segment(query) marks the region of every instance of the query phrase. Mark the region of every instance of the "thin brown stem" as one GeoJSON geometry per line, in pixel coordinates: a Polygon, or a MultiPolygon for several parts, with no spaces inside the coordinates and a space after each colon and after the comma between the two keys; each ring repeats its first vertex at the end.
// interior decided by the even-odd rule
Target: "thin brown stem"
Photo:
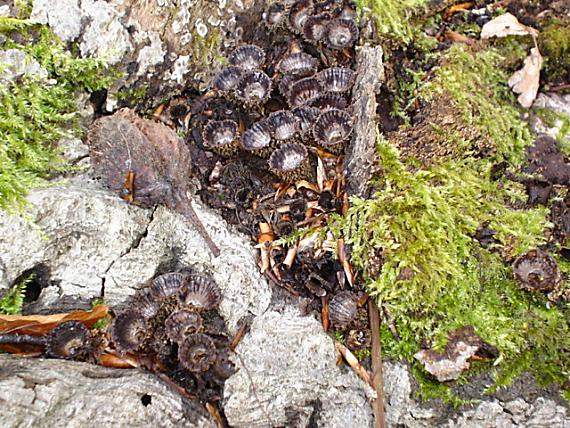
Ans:
{"type": "Polygon", "coordinates": [[[201,236],[206,242],[210,250],[215,257],[217,257],[220,255],[220,251],[219,247],[215,244],[205,228],[202,222],[195,211],[191,204],[190,200],[178,200],[175,207],[176,211],[184,215],[192,224],[196,229],[201,236]]]}
{"type": "Polygon", "coordinates": [[[371,297],[368,301],[368,308],[372,339],[372,367],[373,371],[372,378],[372,383],[377,394],[377,398],[372,404],[375,417],[375,428],[386,428],[386,424],[384,410],[384,389],[383,372],[380,337],[380,326],[381,321],[378,307],[375,302],[371,297]]]}

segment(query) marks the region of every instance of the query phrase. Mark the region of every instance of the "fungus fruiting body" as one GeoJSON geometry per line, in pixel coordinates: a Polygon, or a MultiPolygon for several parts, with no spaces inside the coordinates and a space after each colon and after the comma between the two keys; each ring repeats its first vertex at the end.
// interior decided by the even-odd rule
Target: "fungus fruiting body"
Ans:
{"type": "Polygon", "coordinates": [[[329,47],[333,49],[342,49],[350,47],[356,42],[359,34],[358,28],[354,20],[350,19],[337,18],[329,22],[326,29],[326,41],[329,47]]]}
{"type": "Polygon", "coordinates": [[[267,118],[268,124],[272,132],[273,138],[278,141],[285,141],[293,138],[299,130],[298,124],[298,120],[294,114],[289,111],[279,111],[273,113],[267,118]]]}
{"type": "Polygon", "coordinates": [[[317,76],[323,85],[323,89],[328,92],[338,92],[340,93],[349,91],[353,85],[354,73],[351,69],[343,67],[332,67],[320,71],[317,76]]]}
{"type": "Polygon", "coordinates": [[[231,120],[222,120],[220,121],[212,121],[208,122],[203,132],[203,138],[204,146],[223,155],[230,155],[236,153],[239,147],[238,144],[238,124],[231,120]]]}
{"type": "Polygon", "coordinates": [[[178,356],[180,363],[184,368],[192,372],[204,372],[209,369],[212,364],[216,361],[217,355],[214,343],[210,337],[204,334],[197,333],[187,337],[179,344],[178,356]]]}
{"type": "Polygon", "coordinates": [[[354,294],[347,291],[341,291],[334,296],[329,305],[329,315],[331,324],[335,327],[340,328],[346,327],[356,316],[358,307],[354,294]]]}
{"type": "Polygon", "coordinates": [[[111,338],[117,349],[122,352],[126,352],[135,351],[140,348],[151,333],[148,328],[148,324],[146,320],[140,313],[133,310],[127,310],[117,315],[111,326],[111,338]]]}
{"type": "Polygon", "coordinates": [[[149,287],[149,291],[151,295],[158,299],[162,299],[170,297],[175,295],[182,285],[184,280],[183,274],[178,273],[167,273],[159,276],[154,279],[149,287]]]}
{"type": "Polygon", "coordinates": [[[257,70],[253,70],[244,73],[241,77],[236,88],[235,92],[237,99],[250,106],[260,105],[268,99],[271,92],[271,87],[272,85],[271,80],[264,72],[257,70]]]}
{"type": "Polygon", "coordinates": [[[240,144],[242,149],[253,153],[263,157],[269,153],[268,149],[271,143],[271,128],[265,119],[264,121],[253,123],[250,128],[243,133],[240,140],[240,144]]]}
{"type": "Polygon", "coordinates": [[[265,59],[265,54],[263,50],[257,46],[253,45],[244,45],[236,49],[229,55],[228,60],[231,65],[242,68],[248,70],[253,70],[257,69],[261,67],[265,59]]]}
{"type": "Polygon", "coordinates": [[[316,78],[312,77],[308,77],[300,80],[294,83],[291,87],[288,100],[290,105],[293,107],[296,107],[307,104],[308,102],[317,97],[323,93],[323,89],[321,83],[316,78]]]}
{"type": "Polygon", "coordinates": [[[180,342],[187,336],[199,332],[202,327],[202,320],[199,313],[191,311],[186,309],[182,309],[174,312],[169,315],[165,322],[166,333],[171,341],[176,342],[180,342]]]}
{"type": "Polygon", "coordinates": [[[332,93],[325,93],[315,98],[310,101],[309,106],[318,108],[320,112],[327,110],[333,109],[337,109],[341,110],[346,108],[348,103],[346,99],[342,96],[338,94],[332,93]]]}
{"type": "Polygon", "coordinates": [[[197,274],[190,276],[185,287],[180,290],[179,298],[182,305],[188,307],[194,308],[198,310],[208,310],[216,308],[219,304],[221,300],[221,294],[219,289],[215,283],[209,278],[203,275],[197,274]]]}
{"type": "Polygon", "coordinates": [[[323,14],[314,15],[307,18],[302,28],[302,33],[304,38],[308,41],[313,43],[317,43],[324,39],[327,30],[327,26],[330,19],[330,14],[326,13],[321,13],[323,14]]]}
{"type": "Polygon", "coordinates": [[[301,33],[303,28],[304,24],[311,14],[312,12],[312,6],[310,0],[299,0],[291,6],[288,19],[288,23],[291,30],[297,33],[301,33]]]}
{"type": "Polygon", "coordinates": [[[295,52],[284,57],[280,62],[278,66],[278,70],[285,75],[301,75],[306,76],[315,72],[318,65],[318,60],[310,55],[303,52],[295,52]]]}
{"type": "Polygon", "coordinates": [[[90,350],[92,341],[92,336],[88,328],[82,323],[78,321],[68,321],[60,324],[49,332],[46,342],[46,353],[52,357],[64,359],[73,359],[87,355],[90,350]]]}
{"type": "Polygon", "coordinates": [[[518,257],[514,262],[512,266],[514,275],[521,288],[530,291],[552,291],[558,286],[562,279],[560,270],[554,258],[545,252],[539,249],[533,249],[518,257]]]}
{"type": "Polygon", "coordinates": [[[337,109],[331,109],[322,113],[319,117],[313,129],[313,134],[317,143],[327,149],[333,151],[339,151],[343,144],[352,133],[352,117],[345,111],[337,109]]]}
{"type": "Polygon", "coordinates": [[[286,181],[294,181],[302,177],[307,177],[309,166],[309,161],[307,148],[303,144],[295,143],[288,143],[283,145],[275,151],[273,153],[269,159],[269,163],[270,171],[286,181]]]}
{"type": "Polygon", "coordinates": [[[212,83],[213,88],[219,91],[228,93],[236,89],[242,74],[244,70],[240,67],[234,66],[230,66],[222,69],[215,77],[212,83]]]}

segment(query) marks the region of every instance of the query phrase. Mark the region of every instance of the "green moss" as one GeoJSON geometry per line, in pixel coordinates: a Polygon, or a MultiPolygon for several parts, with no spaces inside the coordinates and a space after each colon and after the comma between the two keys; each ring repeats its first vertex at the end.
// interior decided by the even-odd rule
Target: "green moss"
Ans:
{"type": "Polygon", "coordinates": [[[422,9],[426,6],[427,0],[356,0],[357,9],[360,17],[370,15],[374,20],[379,35],[405,44],[409,43],[417,33],[418,30],[414,23],[412,18],[422,9]]]}
{"type": "Polygon", "coordinates": [[[31,24],[25,19],[0,17],[0,32],[12,33],[15,29],[21,32],[19,38],[29,41],[23,45],[8,39],[3,46],[7,48],[21,49],[37,61],[48,71],[49,83],[32,78],[26,78],[7,83],[0,84],[0,208],[12,210],[23,207],[25,194],[32,188],[45,185],[50,174],[65,171],[68,167],[52,144],[63,137],[79,133],[75,100],[76,91],[91,91],[107,87],[117,77],[117,73],[107,69],[103,60],[78,58],[66,51],[63,43],[45,26],[31,24]]]}
{"type": "Polygon", "coordinates": [[[539,35],[539,48],[545,59],[544,70],[549,75],[549,80],[569,78],[570,70],[570,19],[559,19],[555,18],[545,25],[539,35]]]}
{"type": "Polygon", "coordinates": [[[464,121],[478,129],[482,135],[491,140],[496,148],[496,155],[499,160],[508,160],[514,165],[519,164],[523,158],[524,147],[532,142],[532,138],[527,126],[520,118],[519,112],[514,105],[514,97],[507,85],[508,76],[500,67],[504,58],[497,49],[488,49],[478,52],[473,52],[462,45],[456,43],[445,54],[440,67],[435,70],[435,78],[426,84],[421,93],[421,98],[428,103],[438,95],[445,94],[453,99],[454,106],[462,116],[464,121]]]}
{"type": "Polygon", "coordinates": [[[24,302],[24,299],[27,285],[33,280],[34,276],[33,274],[23,279],[20,283],[16,285],[4,295],[0,301],[0,314],[16,315],[21,313],[24,302]]]}

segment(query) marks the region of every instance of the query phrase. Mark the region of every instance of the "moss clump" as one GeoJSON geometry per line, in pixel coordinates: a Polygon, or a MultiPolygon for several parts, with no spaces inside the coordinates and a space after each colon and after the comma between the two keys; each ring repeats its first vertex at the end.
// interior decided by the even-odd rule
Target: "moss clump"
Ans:
{"type": "Polygon", "coordinates": [[[544,25],[542,30],[539,35],[539,48],[545,59],[544,70],[547,73],[549,82],[559,80],[563,81],[570,78],[570,19],[554,19],[544,25]]]}
{"type": "Polygon", "coordinates": [[[435,71],[435,78],[426,83],[421,92],[420,98],[425,102],[430,102],[435,98],[444,94],[452,99],[453,105],[468,126],[473,126],[495,146],[497,160],[508,160],[514,165],[519,164],[523,158],[524,147],[532,142],[532,138],[527,126],[520,118],[519,112],[514,106],[514,96],[506,84],[509,76],[499,67],[504,59],[500,52],[495,49],[487,49],[483,51],[473,52],[461,45],[455,44],[447,51],[442,59],[441,64],[435,71]]]}
{"type": "Polygon", "coordinates": [[[35,278],[33,274],[23,279],[19,284],[15,285],[12,289],[8,290],[4,296],[0,300],[0,314],[16,315],[21,313],[24,301],[26,290],[27,285],[35,278]]]}
{"type": "Polygon", "coordinates": [[[373,18],[379,35],[383,37],[397,41],[406,44],[412,40],[418,28],[414,26],[412,18],[417,14],[419,9],[424,9],[428,2],[425,0],[404,0],[400,1],[394,0],[355,0],[360,17],[369,15],[373,18]]]}
{"type": "Polygon", "coordinates": [[[75,57],[65,50],[62,42],[45,26],[33,25],[24,19],[0,17],[0,32],[4,30],[10,36],[14,30],[19,30],[19,38],[30,41],[33,37],[36,42],[20,44],[8,39],[4,44],[3,48],[14,48],[24,51],[48,71],[48,82],[32,78],[24,78],[0,85],[0,209],[16,209],[22,206],[25,194],[32,188],[46,184],[47,177],[52,173],[65,170],[67,166],[52,145],[55,141],[72,133],[78,133],[77,122],[77,108],[74,102],[76,91],[91,91],[107,87],[118,75],[108,70],[103,61],[96,59],[86,59],[75,57]]]}

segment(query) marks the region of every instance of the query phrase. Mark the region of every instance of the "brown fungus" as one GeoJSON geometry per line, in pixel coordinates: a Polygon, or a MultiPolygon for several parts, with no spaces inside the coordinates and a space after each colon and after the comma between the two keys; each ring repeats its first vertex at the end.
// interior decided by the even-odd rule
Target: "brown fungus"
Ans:
{"type": "Polygon", "coordinates": [[[348,291],[341,291],[334,296],[329,305],[329,316],[332,326],[336,328],[342,329],[348,326],[356,316],[358,308],[357,305],[357,299],[354,294],[348,291]]]}
{"type": "Polygon", "coordinates": [[[240,140],[240,144],[243,149],[263,157],[267,154],[269,146],[271,142],[271,128],[266,120],[265,120],[252,124],[250,128],[243,133],[240,140]]]}
{"type": "Polygon", "coordinates": [[[552,291],[558,286],[562,279],[561,273],[557,264],[553,257],[539,249],[533,249],[518,257],[514,262],[512,266],[515,278],[522,289],[532,291],[552,291]]]}
{"type": "Polygon", "coordinates": [[[118,351],[123,352],[127,352],[134,351],[140,348],[146,340],[151,334],[148,327],[148,324],[144,317],[138,312],[134,310],[126,310],[117,315],[111,326],[111,339],[118,351]]]}
{"type": "Polygon", "coordinates": [[[299,130],[299,125],[298,120],[294,114],[290,111],[282,110],[270,114],[267,119],[268,125],[270,128],[274,139],[278,141],[285,141],[293,138],[299,130]]]}
{"type": "Polygon", "coordinates": [[[332,93],[325,93],[313,99],[309,104],[312,107],[318,108],[320,111],[324,111],[332,109],[337,109],[341,110],[346,108],[348,103],[346,99],[342,96],[338,94],[332,93]]]}
{"type": "Polygon", "coordinates": [[[305,106],[301,106],[293,109],[290,111],[298,118],[300,131],[303,135],[304,134],[311,130],[314,124],[318,118],[321,113],[319,109],[315,107],[305,106]]]}
{"type": "Polygon", "coordinates": [[[180,363],[184,368],[192,372],[204,372],[210,368],[217,358],[217,352],[213,341],[208,335],[196,333],[187,337],[179,344],[178,356],[180,363]]]}
{"type": "Polygon", "coordinates": [[[270,171],[283,180],[291,182],[307,176],[308,175],[310,166],[307,148],[303,145],[298,143],[288,143],[283,145],[273,152],[268,162],[269,164],[270,171]]]}
{"type": "Polygon", "coordinates": [[[238,143],[238,124],[232,120],[228,120],[214,121],[216,120],[207,122],[202,134],[203,143],[205,148],[225,156],[229,156],[235,154],[239,148],[238,143]]]}
{"type": "Polygon", "coordinates": [[[303,52],[296,52],[287,55],[281,59],[278,65],[278,71],[285,75],[300,75],[307,76],[312,74],[316,71],[318,64],[318,60],[312,56],[303,52]]]}
{"type": "Polygon", "coordinates": [[[309,77],[296,81],[290,88],[288,100],[291,107],[297,107],[309,103],[310,101],[323,93],[322,83],[314,77],[309,77]]]}
{"type": "Polygon", "coordinates": [[[92,343],[92,335],[88,328],[82,323],[78,321],[67,321],[60,324],[49,332],[46,342],[46,353],[52,357],[64,359],[73,359],[86,356],[90,352],[92,343]]]}
{"type": "Polygon", "coordinates": [[[153,279],[148,292],[157,299],[164,299],[176,295],[179,290],[183,285],[184,281],[184,275],[180,273],[174,272],[170,272],[161,275],[153,279]]]}
{"type": "Polygon", "coordinates": [[[215,75],[212,85],[214,89],[223,92],[228,92],[234,90],[238,84],[243,71],[242,67],[233,66],[229,66],[224,68],[215,75]]]}
{"type": "Polygon", "coordinates": [[[144,318],[149,319],[157,315],[160,308],[160,301],[153,292],[149,289],[145,289],[136,294],[134,298],[132,306],[141,314],[144,318]]]}
{"type": "Polygon", "coordinates": [[[243,74],[236,88],[235,93],[236,97],[247,105],[252,106],[263,104],[270,96],[272,83],[270,78],[263,71],[253,70],[255,71],[250,71],[243,74]]]}
{"type": "Polygon", "coordinates": [[[326,13],[321,13],[323,14],[314,15],[307,18],[302,28],[302,34],[305,39],[309,42],[313,43],[317,43],[321,41],[325,37],[327,30],[327,26],[330,20],[330,14],[326,13]]]}
{"type": "Polygon", "coordinates": [[[205,275],[198,274],[189,275],[186,285],[180,290],[179,297],[180,303],[184,306],[190,307],[199,310],[206,310],[215,309],[219,304],[221,300],[221,294],[219,289],[215,282],[205,275]]]}
{"type": "Polygon", "coordinates": [[[307,0],[299,0],[292,5],[289,14],[288,18],[288,22],[289,26],[292,31],[300,34],[306,21],[312,12],[312,8],[311,1],[307,0]]]}
{"type": "Polygon", "coordinates": [[[165,321],[166,333],[170,340],[177,343],[182,341],[186,337],[192,334],[200,332],[202,328],[202,319],[198,313],[184,309],[173,312],[165,321]]]}
{"type": "Polygon", "coordinates": [[[265,23],[269,29],[275,29],[283,26],[288,18],[289,11],[287,7],[284,3],[278,1],[273,3],[269,5],[263,14],[263,18],[265,23]]]}
{"type": "Polygon", "coordinates": [[[321,145],[326,149],[335,151],[338,150],[351,134],[353,128],[351,116],[345,111],[337,109],[331,109],[322,113],[319,117],[313,129],[313,134],[316,140],[317,144],[321,145]]]}
{"type": "Polygon", "coordinates": [[[257,69],[261,67],[265,60],[265,54],[262,49],[255,45],[244,45],[237,48],[229,55],[228,60],[231,65],[235,66],[240,67],[247,70],[253,70],[257,69]]]}
{"type": "Polygon", "coordinates": [[[350,90],[354,82],[354,71],[348,68],[342,67],[332,67],[320,71],[317,76],[323,85],[323,89],[328,92],[345,92],[350,90]]]}
{"type": "Polygon", "coordinates": [[[351,47],[355,43],[357,38],[358,38],[359,32],[355,22],[351,19],[345,19],[339,18],[333,20],[328,23],[326,33],[326,41],[328,46],[333,49],[342,49],[351,47]]]}

